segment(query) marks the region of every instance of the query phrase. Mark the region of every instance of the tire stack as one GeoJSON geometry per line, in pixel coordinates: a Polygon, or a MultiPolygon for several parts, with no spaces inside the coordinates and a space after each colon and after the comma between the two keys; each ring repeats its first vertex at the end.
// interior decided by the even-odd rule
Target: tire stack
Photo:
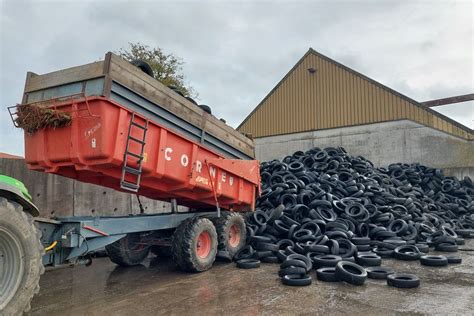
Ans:
{"type": "MultiPolygon", "coordinates": [[[[437,250],[455,252],[465,239],[474,237],[474,185],[469,176],[460,181],[454,177],[445,177],[442,171],[417,164],[396,163],[384,168],[377,168],[368,160],[360,156],[351,156],[342,147],[325,149],[315,148],[305,152],[299,151],[290,156],[261,164],[262,194],[257,201],[257,210],[246,218],[248,245],[237,257],[253,258],[266,262],[286,262],[289,256],[300,255],[309,259],[315,268],[335,268],[340,261],[354,263],[367,267],[381,266],[382,258],[392,257],[402,260],[418,260],[433,247],[437,250]]],[[[333,273],[331,269],[319,273],[333,273]]]]}
{"type": "Polygon", "coordinates": [[[312,279],[309,273],[312,268],[312,261],[308,257],[298,254],[292,254],[285,258],[285,259],[280,266],[279,275],[283,284],[293,286],[304,286],[312,284],[312,279]]]}

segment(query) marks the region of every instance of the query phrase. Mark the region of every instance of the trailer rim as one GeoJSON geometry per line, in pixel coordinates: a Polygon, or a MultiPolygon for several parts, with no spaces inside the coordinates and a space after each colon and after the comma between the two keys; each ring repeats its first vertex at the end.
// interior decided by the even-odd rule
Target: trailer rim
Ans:
{"type": "Polygon", "coordinates": [[[210,234],[206,231],[204,231],[199,234],[196,245],[196,253],[199,258],[203,258],[203,259],[208,257],[211,251],[211,249],[212,243],[210,234]]]}
{"type": "Polygon", "coordinates": [[[10,301],[19,288],[25,268],[22,258],[24,258],[24,251],[18,238],[5,227],[0,227],[0,310],[2,310],[10,301]]]}
{"type": "Polygon", "coordinates": [[[232,247],[236,247],[239,245],[241,238],[240,234],[240,230],[237,224],[234,224],[230,227],[229,232],[229,245],[232,247]]]}

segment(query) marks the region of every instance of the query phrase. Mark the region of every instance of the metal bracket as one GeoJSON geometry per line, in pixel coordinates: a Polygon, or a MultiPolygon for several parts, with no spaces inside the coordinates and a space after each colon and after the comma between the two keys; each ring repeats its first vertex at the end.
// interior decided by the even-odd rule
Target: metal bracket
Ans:
{"type": "Polygon", "coordinates": [[[176,214],[178,211],[177,200],[175,199],[171,199],[171,212],[172,214],[176,214]]]}
{"type": "Polygon", "coordinates": [[[211,185],[211,187],[216,205],[216,207],[217,217],[220,218],[221,211],[220,208],[219,202],[217,196],[216,187],[215,189],[214,183],[210,170],[210,165],[208,161],[206,160],[205,162],[207,167],[209,178],[211,185]]]}

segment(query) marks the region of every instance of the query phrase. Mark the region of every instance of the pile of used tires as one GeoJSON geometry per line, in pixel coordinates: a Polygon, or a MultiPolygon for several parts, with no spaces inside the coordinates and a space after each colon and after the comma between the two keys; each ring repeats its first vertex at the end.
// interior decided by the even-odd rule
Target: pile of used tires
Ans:
{"type": "Polygon", "coordinates": [[[235,255],[235,261],[245,260],[245,264],[256,268],[260,262],[281,263],[280,276],[285,285],[307,285],[311,283],[310,270],[316,268],[318,278],[323,281],[344,281],[358,285],[363,284],[367,277],[386,278],[389,285],[404,287],[418,286],[420,281],[415,275],[398,274],[388,268],[381,267],[382,258],[395,258],[401,260],[419,260],[426,265],[446,265],[450,263],[460,263],[460,257],[427,256],[431,246],[440,251],[456,252],[465,239],[474,237],[474,185],[469,176],[460,181],[453,177],[445,177],[442,171],[417,164],[394,163],[385,168],[377,168],[368,160],[360,156],[351,156],[342,147],[321,149],[316,148],[303,152],[299,151],[282,159],[261,163],[262,195],[257,201],[257,210],[246,218],[248,245],[235,255]]]}

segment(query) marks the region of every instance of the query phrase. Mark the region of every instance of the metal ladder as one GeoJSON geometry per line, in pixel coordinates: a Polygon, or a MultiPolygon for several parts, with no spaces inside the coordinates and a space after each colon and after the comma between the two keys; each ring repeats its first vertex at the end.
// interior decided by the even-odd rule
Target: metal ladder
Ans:
{"type": "MultiPolygon", "coordinates": [[[[134,192],[138,192],[140,185],[141,176],[142,170],[142,164],[144,157],[144,149],[146,142],[146,136],[148,128],[148,120],[145,121],[145,125],[141,125],[135,121],[135,113],[132,113],[127,138],[125,151],[124,156],[124,162],[122,170],[120,185],[121,189],[122,189],[134,192]],[[143,131],[142,133],[143,137],[141,139],[131,136],[133,126],[143,131]],[[130,151],[130,143],[134,142],[140,144],[140,153],[135,153],[130,151]],[[133,167],[129,165],[129,160],[130,156],[137,159],[137,167],[133,167]],[[132,175],[134,182],[127,181],[127,175],[132,175]]],[[[129,180],[131,177],[128,177],[129,180]]]]}

